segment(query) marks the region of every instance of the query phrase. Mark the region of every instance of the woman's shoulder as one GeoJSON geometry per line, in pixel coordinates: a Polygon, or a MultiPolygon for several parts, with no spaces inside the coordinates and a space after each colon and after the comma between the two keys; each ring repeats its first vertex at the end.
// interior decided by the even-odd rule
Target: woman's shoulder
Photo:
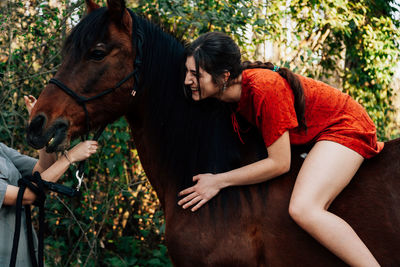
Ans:
{"type": "Polygon", "coordinates": [[[3,152],[4,154],[4,150],[8,148],[9,147],[4,144],[5,143],[0,142],[0,153],[3,152]]]}
{"type": "Polygon", "coordinates": [[[12,150],[12,148],[11,148],[5,144],[1,142],[0,143],[0,152],[5,153],[6,153],[10,150],[12,150]]]}
{"type": "Polygon", "coordinates": [[[286,80],[278,74],[278,73],[268,69],[256,68],[258,69],[247,69],[242,72],[242,90],[246,92],[246,91],[250,94],[263,98],[267,95],[274,94],[277,92],[285,93],[286,91],[291,92],[290,88],[286,80]]]}
{"type": "Polygon", "coordinates": [[[276,78],[276,75],[280,76],[279,75],[271,70],[262,68],[255,68],[251,69],[245,69],[242,73],[242,79],[244,79],[252,81],[261,81],[270,80],[276,78]]]}
{"type": "Polygon", "coordinates": [[[263,89],[270,88],[274,88],[278,86],[285,86],[285,79],[282,78],[278,73],[268,69],[257,68],[255,69],[248,69],[243,71],[242,76],[242,84],[246,86],[252,86],[263,89]]]}

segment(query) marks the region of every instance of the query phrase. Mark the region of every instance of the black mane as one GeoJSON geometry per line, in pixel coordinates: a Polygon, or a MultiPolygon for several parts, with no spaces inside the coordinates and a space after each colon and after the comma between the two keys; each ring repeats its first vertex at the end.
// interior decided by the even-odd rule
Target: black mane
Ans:
{"type": "MultiPolygon", "coordinates": [[[[141,57],[143,65],[140,70],[141,76],[141,86],[148,102],[144,106],[145,110],[141,112],[150,125],[146,132],[154,135],[152,139],[160,149],[154,156],[158,160],[161,171],[169,170],[169,177],[174,177],[174,181],[165,181],[170,187],[173,183],[178,191],[192,185],[192,176],[201,173],[219,173],[233,169],[266,156],[266,150],[262,139],[257,130],[253,127],[246,133],[241,133],[246,145],[241,144],[238,135],[234,132],[231,120],[231,115],[235,107],[230,104],[213,99],[207,99],[197,102],[186,96],[184,92],[184,69],[185,57],[183,44],[173,36],[163,31],[160,27],[145,19],[139,19],[140,28],[143,32],[143,49],[141,57]]],[[[226,200],[221,203],[226,206],[239,203],[237,195],[238,189],[225,189],[229,192],[224,193],[222,199],[226,200]]],[[[249,129],[251,126],[237,115],[243,129],[249,129]]]]}

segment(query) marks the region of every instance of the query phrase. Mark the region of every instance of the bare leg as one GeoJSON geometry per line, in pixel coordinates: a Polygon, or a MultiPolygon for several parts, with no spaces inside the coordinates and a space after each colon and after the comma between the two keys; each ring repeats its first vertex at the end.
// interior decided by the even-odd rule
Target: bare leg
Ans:
{"type": "Polygon", "coordinates": [[[330,204],[336,197],[348,184],[360,166],[363,161],[363,157],[354,151],[344,146],[334,142],[326,141],[321,141],[316,143],[306,158],[298,175],[291,198],[289,206],[289,215],[306,231],[338,257],[351,266],[380,266],[371,253],[352,228],[342,219],[327,210],[330,204]]]}

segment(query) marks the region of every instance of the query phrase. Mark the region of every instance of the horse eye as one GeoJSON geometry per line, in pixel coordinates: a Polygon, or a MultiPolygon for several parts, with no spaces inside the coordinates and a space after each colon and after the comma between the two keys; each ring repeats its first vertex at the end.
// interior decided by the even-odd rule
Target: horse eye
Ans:
{"type": "Polygon", "coordinates": [[[94,50],[90,53],[89,58],[93,60],[98,61],[102,60],[106,55],[105,51],[101,50],[94,50]]]}

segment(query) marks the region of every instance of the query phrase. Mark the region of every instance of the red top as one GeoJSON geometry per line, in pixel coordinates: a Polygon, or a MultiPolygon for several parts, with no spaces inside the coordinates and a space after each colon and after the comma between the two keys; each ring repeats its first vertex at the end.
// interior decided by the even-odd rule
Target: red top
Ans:
{"type": "Polygon", "coordinates": [[[307,126],[307,131],[298,128],[297,118],[294,107],[294,98],[292,90],[286,80],[277,73],[267,69],[249,69],[242,72],[242,92],[237,111],[249,121],[260,129],[265,143],[267,147],[276,141],[285,131],[289,131],[291,144],[304,144],[324,140],[337,142],[359,153],[365,158],[369,158],[379,153],[385,145],[381,142],[377,142],[376,129],[374,124],[362,106],[346,94],[324,83],[306,77],[298,76],[303,85],[306,103],[305,118],[307,126]]]}

